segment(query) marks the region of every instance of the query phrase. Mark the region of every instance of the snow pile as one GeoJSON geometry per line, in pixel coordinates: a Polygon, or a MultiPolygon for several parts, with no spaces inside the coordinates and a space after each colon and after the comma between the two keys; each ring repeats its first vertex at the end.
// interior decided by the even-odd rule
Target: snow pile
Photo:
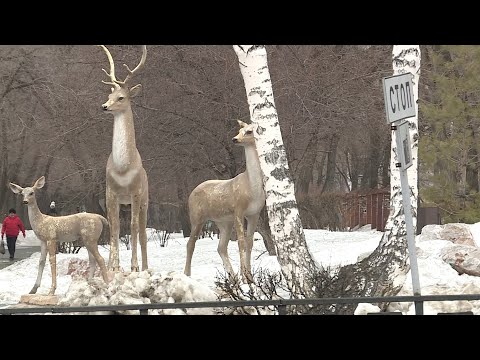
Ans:
{"type": "MultiPolygon", "coordinates": [[[[417,255],[419,275],[419,280],[421,288],[421,295],[445,295],[468,294],[480,294],[480,277],[465,275],[461,275],[449,264],[454,261],[446,255],[451,254],[452,250],[461,247],[476,249],[470,246],[455,244],[451,239],[441,239],[440,234],[444,225],[433,225],[430,230],[434,231],[427,231],[421,241],[417,241],[417,255]],[[428,236],[431,236],[434,240],[428,240],[428,236]]],[[[472,311],[475,315],[480,314],[480,301],[433,301],[424,303],[424,315],[434,315],[440,312],[455,312],[472,311]]],[[[415,314],[415,308],[413,303],[391,303],[387,311],[400,311],[404,314],[410,315],[415,314]]],[[[411,271],[409,271],[403,287],[397,295],[402,296],[413,295],[412,278],[411,271]]]]}
{"type": "MultiPolygon", "coordinates": [[[[67,292],[59,301],[58,306],[87,306],[110,305],[163,303],[173,303],[207,301],[218,301],[218,296],[213,290],[181,273],[175,272],[168,272],[154,273],[151,269],[139,272],[123,273],[117,272],[107,285],[101,278],[95,277],[89,281],[82,277],[74,277],[67,292]]],[[[215,314],[215,309],[208,308],[190,309],[150,309],[148,314],[215,314]]],[[[118,313],[125,314],[138,314],[138,310],[126,310],[118,313]]]]}

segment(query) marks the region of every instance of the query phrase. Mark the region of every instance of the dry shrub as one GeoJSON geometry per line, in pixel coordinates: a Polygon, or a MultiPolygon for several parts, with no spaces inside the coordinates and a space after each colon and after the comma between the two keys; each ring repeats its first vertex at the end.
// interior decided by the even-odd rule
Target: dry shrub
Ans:
{"type": "Polygon", "coordinates": [[[306,194],[298,194],[297,199],[298,207],[303,227],[313,229],[328,229],[332,231],[344,231],[345,227],[341,210],[344,199],[344,194],[327,192],[329,193],[322,193],[319,191],[306,194]]]}

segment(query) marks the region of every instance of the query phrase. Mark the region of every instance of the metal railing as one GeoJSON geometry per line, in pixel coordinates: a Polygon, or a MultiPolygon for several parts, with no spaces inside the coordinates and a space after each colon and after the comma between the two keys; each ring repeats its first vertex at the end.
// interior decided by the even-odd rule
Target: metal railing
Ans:
{"type": "MultiPolygon", "coordinates": [[[[480,300],[480,294],[459,294],[457,295],[432,295],[410,296],[367,297],[333,298],[291,299],[268,300],[222,301],[171,303],[132,304],[122,305],[103,305],[97,306],[65,307],[47,306],[23,308],[10,308],[0,309],[0,315],[47,313],[65,313],[88,312],[117,311],[138,310],[140,315],[148,315],[148,309],[176,309],[199,308],[213,308],[259,306],[276,306],[279,315],[286,315],[287,311],[286,307],[290,305],[352,304],[365,303],[415,302],[415,309],[423,308],[423,303],[429,301],[464,301],[480,300]]],[[[416,312],[417,316],[424,314],[416,312]]]]}

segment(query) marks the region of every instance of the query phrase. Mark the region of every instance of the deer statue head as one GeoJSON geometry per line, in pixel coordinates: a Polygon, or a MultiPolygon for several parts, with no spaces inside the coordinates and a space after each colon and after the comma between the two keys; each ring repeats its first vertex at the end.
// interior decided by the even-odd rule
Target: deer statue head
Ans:
{"type": "Polygon", "coordinates": [[[141,59],[138,65],[131,71],[127,64],[123,64],[126,69],[128,74],[123,81],[117,80],[115,74],[115,68],[113,59],[108,49],[103,45],[99,45],[105,52],[108,58],[110,66],[110,72],[108,72],[104,69],[102,69],[109,77],[111,81],[106,81],[102,80],[103,83],[114,86],[111,89],[111,93],[108,97],[108,101],[101,105],[104,111],[114,113],[112,114],[123,112],[126,108],[130,106],[130,99],[138,95],[141,90],[141,83],[130,88],[129,87],[129,82],[139,70],[141,70],[144,66],[147,53],[146,45],[142,45],[143,51],[141,59]]]}
{"type": "Polygon", "coordinates": [[[248,124],[242,121],[238,120],[237,121],[241,128],[236,136],[231,139],[234,143],[234,144],[242,146],[253,145],[255,144],[254,131],[254,124],[248,124]]]}
{"type": "Polygon", "coordinates": [[[13,183],[9,183],[9,186],[12,192],[16,194],[21,194],[23,197],[23,203],[26,205],[30,205],[28,204],[35,205],[36,203],[35,190],[42,188],[45,184],[45,177],[43,176],[36,181],[32,187],[26,187],[24,188],[20,186],[13,183]]]}

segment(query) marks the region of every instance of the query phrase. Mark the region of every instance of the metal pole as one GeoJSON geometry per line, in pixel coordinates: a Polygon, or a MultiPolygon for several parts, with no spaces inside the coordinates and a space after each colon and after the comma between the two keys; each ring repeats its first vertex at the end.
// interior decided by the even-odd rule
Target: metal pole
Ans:
{"type": "MultiPolygon", "coordinates": [[[[409,255],[412,280],[413,292],[415,296],[420,296],[421,292],[419,278],[418,266],[417,261],[415,241],[415,236],[413,226],[410,197],[410,188],[408,182],[407,171],[404,167],[404,164],[400,163],[400,175],[402,195],[403,205],[405,220],[407,236],[408,251],[409,255]]],[[[403,146],[398,125],[395,130],[396,135],[397,153],[403,150],[403,146]]],[[[415,311],[416,315],[424,315],[423,306],[423,301],[415,301],[415,311]]]]}
{"type": "Polygon", "coordinates": [[[140,309],[139,311],[140,315],[148,315],[148,309],[140,309]]]}
{"type": "Polygon", "coordinates": [[[287,315],[286,305],[281,304],[277,306],[278,310],[278,314],[281,315],[287,315]]]}

